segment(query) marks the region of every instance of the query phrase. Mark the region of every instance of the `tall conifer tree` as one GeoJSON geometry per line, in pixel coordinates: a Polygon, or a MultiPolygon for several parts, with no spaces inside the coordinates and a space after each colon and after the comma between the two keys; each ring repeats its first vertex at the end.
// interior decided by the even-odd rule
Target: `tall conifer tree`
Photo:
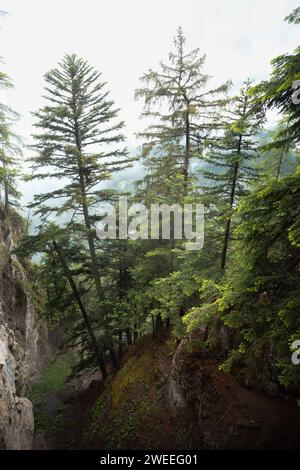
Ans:
{"type": "Polygon", "coordinates": [[[141,81],[144,86],[136,90],[136,97],[143,99],[145,106],[143,116],[155,120],[140,136],[144,141],[142,155],[145,159],[145,163],[153,177],[159,180],[179,173],[183,174],[185,191],[186,191],[190,174],[191,158],[201,158],[203,148],[206,138],[218,127],[215,111],[227,102],[224,96],[231,84],[227,82],[214,89],[208,87],[210,77],[202,71],[206,56],[200,54],[200,50],[196,49],[188,52],[185,48],[185,38],[180,27],[174,40],[175,51],[169,53],[169,59],[168,63],[161,62],[159,71],[150,70],[141,77],[141,81]]]}
{"type": "Polygon", "coordinates": [[[91,271],[95,284],[100,309],[101,325],[105,324],[105,313],[103,309],[104,294],[102,285],[101,274],[96,247],[96,232],[93,224],[97,219],[96,208],[98,203],[109,198],[111,191],[99,188],[99,183],[110,178],[113,173],[131,165],[131,161],[124,146],[124,137],[121,130],[125,124],[117,119],[118,111],[105,88],[105,83],[100,81],[101,74],[94,70],[87,62],[73,54],[65,56],[58,66],[45,75],[46,85],[46,105],[34,114],[37,120],[35,127],[41,131],[34,135],[36,156],[31,159],[33,172],[29,179],[44,179],[53,178],[59,182],[59,188],[47,193],[36,195],[31,206],[45,218],[52,214],[65,214],[69,222],[69,229],[73,226],[75,230],[81,230],[87,240],[91,271]]]}
{"type": "MultiPolygon", "coordinates": [[[[0,103],[0,186],[2,190],[4,207],[7,214],[10,208],[10,207],[18,205],[18,199],[20,194],[16,188],[16,183],[18,163],[18,157],[21,155],[20,140],[13,131],[12,128],[14,122],[18,117],[17,113],[5,104],[0,103]]],[[[0,71],[0,89],[4,90],[5,89],[12,88],[12,83],[6,74],[0,71]]]]}
{"type": "Polygon", "coordinates": [[[232,211],[236,204],[240,196],[244,195],[249,187],[250,182],[257,177],[257,168],[255,168],[255,161],[258,155],[258,144],[257,135],[264,119],[264,114],[254,101],[249,95],[249,91],[251,86],[251,81],[247,80],[241,89],[240,94],[232,100],[232,109],[225,118],[224,131],[224,135],[211,142],[211,147],[206,156],[207,167],[202,172],[208,183],[203,189],[209,203],[217,206],[219,215],[223,218],[225,217],[225,223],[224,238],[221,259],[221,270],[225,268],[231,229],[232,211]]]}

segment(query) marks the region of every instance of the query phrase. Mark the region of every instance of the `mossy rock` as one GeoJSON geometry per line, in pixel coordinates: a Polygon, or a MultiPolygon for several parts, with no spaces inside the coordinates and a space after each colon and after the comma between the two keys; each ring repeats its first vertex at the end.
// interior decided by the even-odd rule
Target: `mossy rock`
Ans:
{"type": "Polygon", "coordinates": [[[104,391],[94,405],[84,434],[84,444],[86,448],[119,449],[152,449],[174,447],[177,441],[177,429],[176,422],[173,422],[164,399],[164,390],[165,381],[162,376],[160,360],[164,357],[171,361],[171,357],[168,358],[170,343],[156,344],[146,338],[144,343],[136,348],[134,346],[125,359],[123,367],[112,377],[107,382],[104,391]]]}

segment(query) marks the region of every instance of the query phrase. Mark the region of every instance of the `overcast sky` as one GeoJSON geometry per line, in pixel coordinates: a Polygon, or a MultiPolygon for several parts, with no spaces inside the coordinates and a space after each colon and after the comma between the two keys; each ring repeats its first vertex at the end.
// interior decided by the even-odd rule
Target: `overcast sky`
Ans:
{"type": "Polygon", "coordinates": [[[165,59],[172,46],[172,39],[178,26],[182,26],[189,48],[199,47],[207,56],[205,71],[214,76],[214,84],[231,78],[237,88],[247,76],[259,81],[268,76],[270,69],[270,60],[280,54],[293,51],[299,43],[299,26],[286,24],[283,18],[300,4],[295,0],[113,0],[42,0],[0,0],[0,9],[9,12],[9,16],[1,19],[0,44],[0,54],[5,62],[3,67],[13,80],[15,88],[6,95],[7,103],[22,115],[17,129],[29,145],[32,128],[32,118],[30,112],[38,109],[42,105],[43,74],[55,66],[65,53],[76,53],[86,59],[97,69],[103,73],[103,79],[107,81],[112,97],[121,109],[121,118],[125,120],[129,147],[135,146],[134,133],[141,129],[140,113],[141,105],[135,102],[133,96],[139,78],[149,67],[155,68],[161,59],[165,59]]]}

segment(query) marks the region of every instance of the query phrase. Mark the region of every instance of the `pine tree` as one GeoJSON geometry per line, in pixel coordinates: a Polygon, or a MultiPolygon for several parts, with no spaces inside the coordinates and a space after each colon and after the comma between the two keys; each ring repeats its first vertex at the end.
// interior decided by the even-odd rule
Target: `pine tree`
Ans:
{"type": "Polygon", "coordinates": [[[277,380],[280,372],[280,382],[285,385],[299,385],[300,381],[299,368],[294,366],[291,361],[291,346],[294,340],[299,338],[300,331],[298,294],[299,286],[300,246],[299,181],[300,175],[299,170],[294,175],[282,178],[278,181],[272,180],[261,185],[244,199],[239,208],[240,223],[237,228],[237,234],[241,240],[228,274],[221,298],[218,302],[223,312],[223,319],[226,325],[235,331],[235,342],[226,364],[230,366],[235,360],[244,361],[265,380],[277,380]]]}
{"type": "MultiPolygon", "coordinates": [[[[12,127],[18,116],[11,108],[1,103],[0,104],[0,186],[3,190],[3,199],[5,212],[8,213],[11,206],[17,206],[20,195],[16,188],[17,186],[16,182],[18,170],[18,158],[21,155],[20,140],[13,131],[12,127]]],[[[6,74],[0,72],[0,90],[10,88],[13,86],[6,74]]]]}
{"type": "Polygon", "coordinates": [[[142,155],[153,179],[155,178],[159,187],[163,179],[177,175],[182,173],[184,180],[184,187],[186,192],[190,173],[190,166],[192,158],[201,158],[203,147],[208,136],[217,129],[216,111],[227,102],[224,96],[229,87],[229,82],[225,83],[214,89],[208,89],[209,76],[202,71],[206,55],[200,55],[199,48],[189,52],[185,52],[185,38],[180,27],[174,40],[175,51],[169,54],[169,60],[167,64],[161,62],[159,71],[150,70],[141,77],[141,81],[145,86],[136,90],[136,97],[144,100],[144,112],[142,116],[153,119],[156,123],[152,124],[143,132],[138,135],[146,141],[142,147],[142,155]]]}
{"type": "Polygon", "coordinates": [[[39,288],[44,295],[44,299],[41,310],[47,320],[48,327],[59,325],[62,344],[58,346],[67,345],[72,347],[81,354],[82,360],[80,366],[88,364],[90,368],[95,365],[99,367],[104,381],[107,375],[103,354],[111,346],[106,344],[108,338],[103,338],[103,325],[99,327],[99,321],[95,326],[89,307],[89,303],[84,297],[88,290],[87,285],[86,274],[78,262],[82,257],[85,261],[85,247],[81,238],[77,235],[52,223],[43,223],[36,235],[24,235],[19,241],[16,252],[23,257],[31,256],[35,253],[41,253],[42,257],[37,271],[39,288]]]}
{"type": "Polygon", "coordinates": [[[225,219],[224,238],[221,259],[221,269],[225,270],[230,235],[232,218],[231,214],[240,197],[246,193],[252,180],[257,177],[257,170],[255,167],[255,160],[257,157],[258,146],[257,135],[262,125],[264,117],[263,113],[254,101],[249,95],[249,91],[251,86],[251,81],[247,80],[241,89],[239,95],[232,99],[232,110],[225,115],[224,131],[224,135],[210,143],[210,148],[206,156],[207,168],[202,170],[202,173],[209,183],[209,186],[206,185],[203,190],[208,202],[213,205],[218,207],[219,216],[225,219]]]}
{"type": "MultiPolygon", "coordinates": [[[[283,119],[276,130],[267,136],[274,139],[262,148],[267,154],[267,159],[275,159],[270,163],[272,173],[252,188],[249,194],[239,202],[237,213],[238,217],[234,232],[236,246],[225,277],[218,284],[208,285],[208,298],[197,308],[191,309],[185,319],[190,330],[212,323],[219,317],[231,331],[230,351],[222,367],[228,372],[235,365],[246,366],[255,373],[256,380],[263,386],[270,381],[277,381],[295,391],[299,390],[300,377],[299,370],[291,361],[294,341],[299,339],[300,328],[298,312],[299,270],[300,255],[299,166],[295,173],[285,176],[283,170],[283,162],[291,151],[296,161],[299,141],[299,108],[292,102],[293,82],[299,78],[299,48],[293,55],[283,55],[273,61],[273,70],[271,78],[251,90],[251,94],[258,105],[278,109],[283,119]]],[[[290,22],[299,23],[299,8],[286,18],[290,22]]]]}
{"type": "Polygon", "coordinates": [[[299,157],[299,151],[295,145],[282,143],[282,137],[288,125],[287,119],[282,119],[274,129],[264,132],[261,148],[262,154],[261,170],[266,177],[273,178],[277,180],[283,177],[294,173],[300,162],[299,157]]]}
{"type": "MultiPolygon", "coordinates": [[[[136,97],[144,100],[144,112],[141,116],[153,121],[145,131],[138,135],[143,141],[141,155],[147,172],[144,178],[137,183],[135,197],[143,200],[147,207],[154,203],[159,204],[173,204],[194,203],[198,202],[198,193],[191,170],[192,159],[203,159],[203,149],[209,137],[212,141],[220,125],[216,112],[222,108],[227,101],[225,95],[229,87],[229,82],[211,90],[208,85],[210,77],[203,72],[205,56],[201,56],[199,48],[190,52],[185,50],[185,39],[180,27],[174,40],[175,51],[170,53],[168,64],[161,63],[159,71],[150,70],[141,77],[143,87],[136,91],[136,97]]],[[[198,253],[188,256],[181,240],[176,240],[171,228],[170,240],[148,240],[139,242],[138,257],[131,271],[133,279],[133,296],[138,309],[143,304],[144,322],[152,318],[154,331],[163,321],[172,322],[173,326],[180,324],[180,317],[190,305],[191,299],[199,286],[195,280],[198,276],[199,266],[192,272],[191,259],[199,261],[198,253]]]]}
{"type": "Polygon", "coordinates": [[[256,380],[264,386],[269,381],[275,382],[279,381],[282,385],[299,387],[300,381],[299,368],[294,366],[291,360],[293,341],[299,338],[300,326],[298,313],[299,307],[299,272],[300,254],[299,177],[299,169],[295,175],[284,177],[278,181],[274,179],[261,183],[239,203],[239,218],[233,234],[237,237],[236,247],[227,270],[227,276],[222,278],[218,284],[211,279],[202,284],[200,305],[191,309],[184,319],[189,331],[204,327],[210,331],[209,338],[205,343],[208,348],[214,347],[220,330],[220,324],[216,329],[216,322],[222,320],[229,332],[229,350],[225,356],[222,368],[228,372],[235,366],[246,367],[255,374],[256,380]]]}
{"type": "Polygon", "coordinates": [[[299,24],[300,22],[300,7],[298,7],[289,14],[285,19],[288,23],[299,24]]]}
{"type": "MultiPolygon", "coordinates": [[[[299,142],[300,110],[299,102],[300,92],[300,46],[291,54],[284,54],[277,57],[270,62],[273,68],[270,78],[262,82],[252,89],[252,93],[255,97],[258,103],[268,109],[276,108],[286,121],[286,125],[278,135],[274,146],[279,149],[279,146],[288,148],[299,142]]],[[[300,11],[298,7],[289,15],[285,19],[288,23],[300,24],[300,11]]]]}
{"type": "Polygon", "coordinates": [[[99,312],[101,324],[105,324],[105,313],[103,307],[104,296],[95,243],[96,233],[93,225],[97,220],[96,208],[98,203],[109,198],[112,191],[99,188],[100,183],[110,178],[115,171],[119,171],[131,165],[131,161],[123,145],[124,137],[121,131],[124,123],[117,120],[118,110],[104,89],[105,83],[100,81],[101,74],[96,71],[85,61],[74,55],[66,55],[58,67],[46,74],[46,105],[35,114],[37,121],[35,126],[42,131],[34,135],[35,143],[34,148],[38,153],[32,160],[32,174],[29,179],[40,179],[54,178],[60,182],[60,188],[47,193],[36,195],[31,205],[42,218],[47,218],[51,214],[65,214],[71,227],[76,231],[80,230],[87,239],[91,270],[94,280],[100,308],[99,312]]]}

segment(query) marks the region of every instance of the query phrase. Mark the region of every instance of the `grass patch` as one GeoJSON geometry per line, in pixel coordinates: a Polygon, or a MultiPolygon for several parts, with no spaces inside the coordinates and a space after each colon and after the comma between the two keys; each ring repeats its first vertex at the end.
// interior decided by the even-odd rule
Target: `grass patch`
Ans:
{"type": "Polygon", "coordinates": [[[71,354],[68,353],[62,356],[59,356],[47,367],[41,380],[33,384],[29,393],[28,398],[32,401],[35,421],[35,426],[37,430],[51,430],[55,425],[55,416],[52,416],[47,413],[45,408],[48,397],[57,394],[62,389],[68,378],[71,372],[72,358],[71,354]]]}
{"type": "Polygon", "coordinates": [[[161,375],[158,362],[159,350],[151,344],[146,343],[139,354],[129,357],[121,369],[106,384],[105,389],[92,408],[89,421],[86,427],[84,435],[84,448],[119,449],[125,448],[131,449],[135,448],[156,449],[161,436],[164,432],[165,427],[164,416],[164,405],[160,391],[161,375]]]}

